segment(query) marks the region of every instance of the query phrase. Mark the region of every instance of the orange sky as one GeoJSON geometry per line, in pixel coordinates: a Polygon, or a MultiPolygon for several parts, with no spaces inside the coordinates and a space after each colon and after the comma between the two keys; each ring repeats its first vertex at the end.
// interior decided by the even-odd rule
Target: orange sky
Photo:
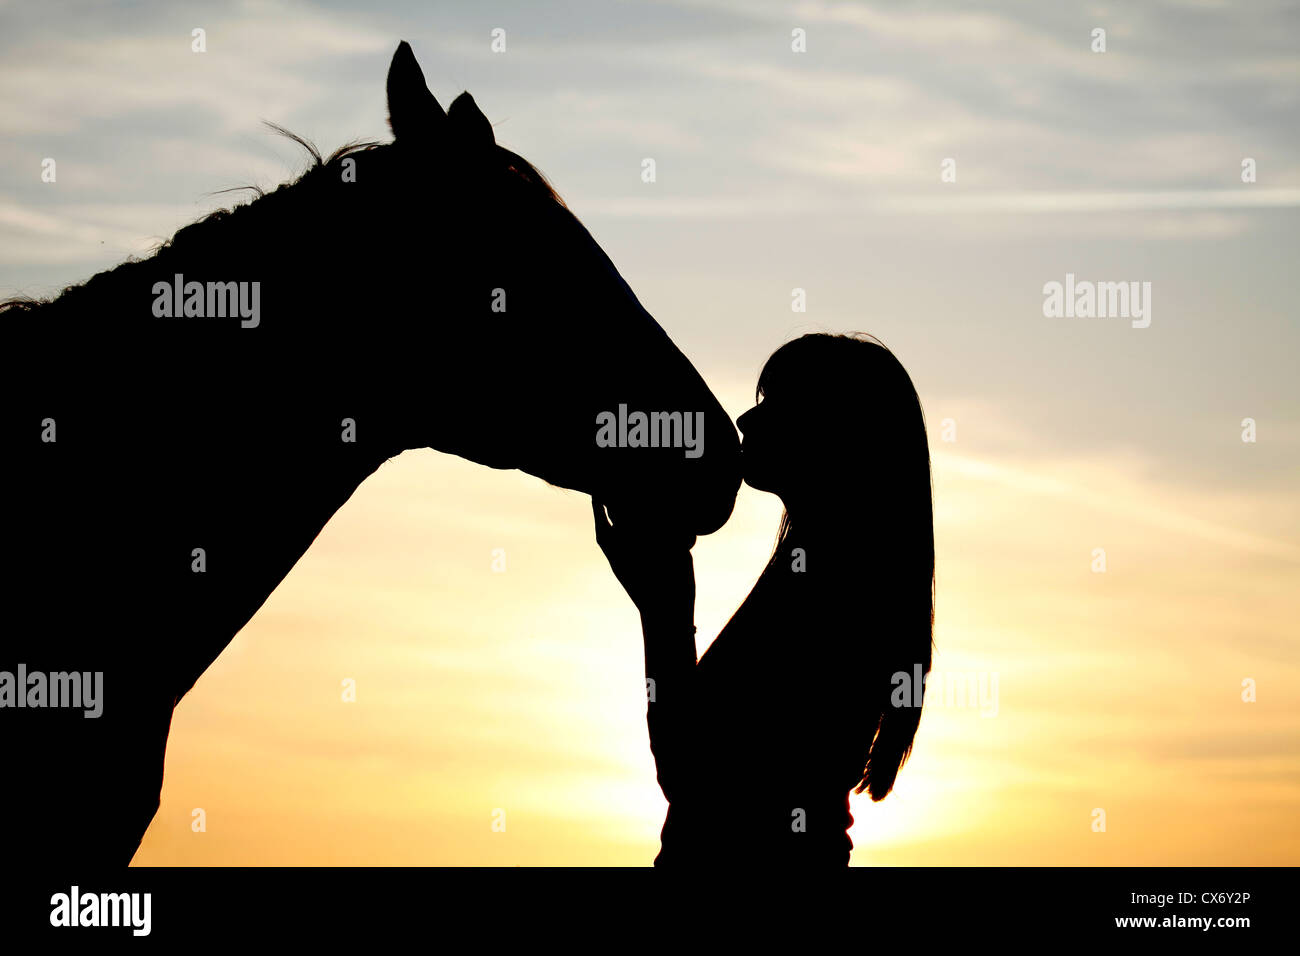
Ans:
{"type": "MultiPolygon", "coordinates": [[[[402,455],[361,487],[261,611],[178,707],[173,723],[161,809],[135,859],[135,864],[647,864],[655,854],[664,807],[647,747],[638,620],[593,543],[587,499],[516,473],[495,472],[429,451],[402,455]],[[341,701],[343,679],[356,680],[356,703],[341,701]],[[506,572],[491,571],[493,548],[505,549],[506,572]],[[192,809],[205,810],[206,832],[191,831],[192,809]]],[[[1288,648],[1294,621],[1296,547],[1266,534],[1266,514],[1285,505],[1256,498],[1192,500],[1144,480],[1137,460],[1068,460],[1024,469],[1016,460],[973,457],[937,437],[944,410],[931,407],[938,545],[937,673],[997,677],[996,707],[927,707],[913,758],[883,804],[855,798],[854,864],[1295,864],[1300,858],[1297,704],[1300,670],[1288,648]],[[1243,677],[1258,681],[1258,702],[1240,701],[1243,677]],[[1107,572],[1091,571],[1093,547],[1106,548],[1107,572]],[[1092,832],[1093,808],[1106,812],[1106,832],[1092,832]],[[1104,474],[1108,494],[1091,491],[1104,474]]],[[[765,562],[780,510],[775,498],[743,489],[733,522],[696,546],[701,650],[713,638],[765,562]]],[[[748,385],[719,391],[730,412],[742,411],[748,385]]]]}

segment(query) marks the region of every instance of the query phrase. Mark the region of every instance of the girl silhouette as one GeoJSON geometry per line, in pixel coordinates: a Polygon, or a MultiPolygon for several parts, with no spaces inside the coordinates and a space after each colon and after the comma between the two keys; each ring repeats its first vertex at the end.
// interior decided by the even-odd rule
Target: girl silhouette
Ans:
{"type": "Polygon", "coordinates": [[[932,648],[934,555],[930,463],[922,409],[911,379],[892,353],[876,340],[844,335],[810,334],[785,344],[772,355],[758,378],[756,406],[740,417],[744,482],[780,497],[785,507],[772,557],[743,603],[697,664],[694,640],[693,536],[674,535],[660,523],[619,511],[616,523],[604,504],[593,501],[597,540],[613,571],[642,614],[649,702],[647,720],[661,788],[670,804],[655,865],[748,863],[844,866],[850,861],[850,790],[883,800],[911,749],[920,718],[918,677],[929,672],[932,648]]]}

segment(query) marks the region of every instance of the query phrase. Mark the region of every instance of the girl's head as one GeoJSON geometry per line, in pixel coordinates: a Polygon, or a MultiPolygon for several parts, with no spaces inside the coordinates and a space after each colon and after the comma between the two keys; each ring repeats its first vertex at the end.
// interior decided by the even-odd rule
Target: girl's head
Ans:
{"type": "Polygon", "coordinates": [[[798,519],[801,512],[820,512],[819,504],[843,510],[845,495],[858,499],[897,492],[914,493],[919,481],[929,501],[929,458],[922,408],[909,376],[891,352],[876,340],[846,335],[807,334],[784,345],[771,356],[759,376],[755,407],[740,417],[744,480],[754,488],[777,494],[798,519]]]}
{"type": "Polygon", "coordinates": [[[754,488],[778,494],[785,505],[776,551],[762,578],[777,589],[794,570],[785,550],[790,544],[805,548],[808,584],[826,584],[812,591],[853,646],[846,649],[863,667],[854,668],[854,680],[862,695],[862,746],[866,765],[857,789],[880,801],[889,791],[911,748],[921,715],[909,692],[902,707],[893,706],[894,674],[905,674],[909,683],[930,670],[933,622],[934,539],[929,451],[922,409],[911,379],[893,354],[874,338],[810,333],[783,345],[770,357],[759,377],[755,407],[741,416],[743,479],[754,488]]]}

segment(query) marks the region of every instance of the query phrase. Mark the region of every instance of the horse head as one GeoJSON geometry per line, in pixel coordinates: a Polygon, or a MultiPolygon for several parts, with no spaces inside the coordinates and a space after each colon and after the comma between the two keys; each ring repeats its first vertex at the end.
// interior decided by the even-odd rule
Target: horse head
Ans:
{"type": "Polygon", "coordinates": [[[496,468],[516,468],[558,486],[589,493],[620,508],[657,516],[695,534],[711,533],[728,520],[740,482],[739,447],[734,426],[697,371],[645,309],[590,234],[529,162],[496,143],[493,128],[468,92],[460,94],[445,112],[429,89],[409,44],[401,43],[393,57],[386,82],[393,142],[383,175],[410,224],[393,264],[404,272],[442,277],[396,308],[429,311],[427,295],[436,299],[439,318],[410,360],[425,392],[414,403],[435,406],[430,427],[413,426],[416,442],[496,468]]]}

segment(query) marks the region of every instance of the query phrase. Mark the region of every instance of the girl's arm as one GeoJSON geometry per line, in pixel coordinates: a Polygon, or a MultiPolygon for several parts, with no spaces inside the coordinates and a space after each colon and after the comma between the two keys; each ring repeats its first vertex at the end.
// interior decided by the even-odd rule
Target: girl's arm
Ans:
{"type": "Polygon", "coordinates": [[[681,620],[660,619],[642,614],[642,624],[644,641],[647,696],[647,722],[651,749],[656,761],[657,777],[665,797],[671,802],[681,786],[696,777],[694,745],[698,722],[695,717],[696,671],[695,626],[685,626],[681,620]]]}
{"type": "Polygon", "coordinates": [[[661,786],[670,803],[678,786],[695,775],[692,754],[696,665],[694,614],[695,583],[690,549],[694,542],[694,535],[672,535],[661,525],[621,521],[617,527],[609,520],[604,506],[592,500],[597,541],[616,576],[640,611],[644,638],[648,728],[661,786]]]}

